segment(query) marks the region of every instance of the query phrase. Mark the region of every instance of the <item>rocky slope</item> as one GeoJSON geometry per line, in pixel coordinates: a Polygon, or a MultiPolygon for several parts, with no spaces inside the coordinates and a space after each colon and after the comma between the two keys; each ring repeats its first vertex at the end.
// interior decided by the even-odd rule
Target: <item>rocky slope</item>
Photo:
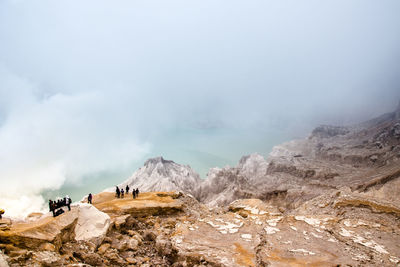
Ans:
{"type": "MultiPolygon", "coordinates": [[[[363,183],[367,183],[372,176],[366,174],[385,167],[398,164],[400,157],[400,104],[397,110],[366,122],[348,127],[323,125],[314,129],[309,137],[305,139],[291,141],[274,147],[272,151],[266,159],[257,154],[244,156],[235,167],[214,168],[209,171],[207,178],[203,180],[188,166],[181,165],[170,160],[166,160],[161,157],[150,159],[128,179],[118,186],[125,188],[127,184],[132,188],[139,188],[143,191],[181,191],[192,195],[198,200],[211,206],[227,205],[234,200],[244,198],[258,198],[263,200],[280,199],[285,198],[284,205],[298,206],[304,201],[340,188],[344,186],[356,187],[363,183]]],[[[115,188],[111,188],[106,191],[113,192],[115,188]]]]}
{"type": "Polygon", "coordinates": [[[337,190],[347,186],[353,189],[359,189],[367,184],[374,183],[375,175],[386,172],[387,169],[396,168],[400,163],[400,103],[397,110],[361,124],[347,127],[328,126],[324,125],[316,128],[307,139],[291,141],[275,147],[266,159],[259,155],[255,154],[242,158],[237,166],[220,169],[216,168],[211,170],[206,180],[201,184],[197,195],[199,200],[210,205],[227,204],[236,199],[252,197],[270,201],[275,200],[276,204],[280,204],[286,207],[297,207],[303,202],[322,194],[337,190]]]}
{"type": "Polygon", "coordinates": [[[71,211],[54,218],[45,215],[33,222],[13,224],[9,230],[0,231],[0,260],[1,266],[183,266],[360,266],[397,266],[400,262],[400,205],[390,202],[384,197],[371,199],[370,194],[377,195],[375,191],[393,190],[393,180],[378,189],[363,193],[340,190],[306,201],[296,209],[286,210],[259,199],[243,199],[235,201],[225,208],[210,209],[190,196],[181,193],[155,192],[143,193],[136,199],[129,198],[115,199],[114,193],[102,193],[94,196],[93,206],[85,204],[76,206],[71,211]],[[88,213],[92,219],[87,222],[88,213]],[[80,220],[87,223],[80,224],[80,220]]]}
{"type": "Polygon", "coordinates": [[[210,170],[207,180],[203,181],[189,168],[161,158],[151,159],[129,179],[122,184],[140,188],[143,192],[135,200],[130,195],[122,199],[116,199],[113,192],[103,192],[94,196],[92,205],[81,203],[73,206],[71,211],[54,218],[47,214],[34,214],[25,222],[0,221],[0,266],[213,266],[400,266],[400,260],[400,114],[400,105],[398,110],[362,124],[346,127],[322,126],[315,129],[308,139],[292,141],[275,147],[267,159],[255,154],[242,158],[236,167],[216,168],[210,170]],[[153,192],[159,188],[176,192],[153,192]]]}
{"type": "MultiPolygon", "coordinates": [[[[147,160],[142,167],[138,170],[129,178],[118,186],[125,189],[127,184],[131,188],[140,188],[140,191],[146,192],[157,191],[181,191],[193,194],[195,195],[196,189],[201,182],[200,176],[192,170],[190,166],[186,166],[178,164],[170,160],[166,160],[160,157],[147,160]]],[[[114,192],[115,188],[110,188],[105,191],[114,192]]]]}

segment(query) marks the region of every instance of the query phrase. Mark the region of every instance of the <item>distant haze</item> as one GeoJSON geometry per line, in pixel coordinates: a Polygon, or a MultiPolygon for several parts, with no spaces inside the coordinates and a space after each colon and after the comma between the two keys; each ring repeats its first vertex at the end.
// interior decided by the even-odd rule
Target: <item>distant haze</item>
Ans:
{"type": "Polygon", "coordinates": [[[160,155],[184,164],[189,164],[204,177],[210,167],[236,164],[242,155],[257,152],[266,156],[273,146],[286,140],[304,137],[317,124],[347,124],[361,121],[395,109],[400,98],[400,1],[369,0],[299,1],[206,1],[90,1],[48,1],[0,0],[0,208],[5,208],[8,216],[20,216],[41,208],[45,202],[41,194],[47,197],[68,193],[76,198],[122,181],[148,158],[160,155]]]}

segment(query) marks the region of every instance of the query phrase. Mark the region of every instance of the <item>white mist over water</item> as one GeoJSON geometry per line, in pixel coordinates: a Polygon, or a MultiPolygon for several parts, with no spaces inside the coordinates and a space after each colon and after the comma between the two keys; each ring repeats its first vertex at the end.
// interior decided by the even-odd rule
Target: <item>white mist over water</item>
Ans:
{"type": "Polygon", "coordinates": [[[25,215],[47,204],[39,195],[70,194],[76,201],[90,190],[100,190],[125,179],[149,157],[162,156],[182,164],[189,164],[204,177],[210,167],[236,164],[242,155],[258,152],[265,156],[274,144],[297,137],[304,137],[318,123],[342,124],[361,121],[394,109],[400,96],[400,62],[399,58],[400,34],[399,1],[285,1],[201,1],[197,2],[177,1],[97,1],[2,0],[0,6],[0,208],[6,208],[6,215],[25,215]]]}
{"type": "Polygon", "coordinates": [[[125,125],[125,134],[120,132],[118,136],[110,138],[103,127],[114,127],[117,132],[122,130],[113,118],[109,117],[108,104],[103,95],[98,95],[94,93],[84,93],[72,95],[58,94],[39,98],[35,93],[36,88],[8,72],[3,67],[0,71],[0,88],[6,88],[11,90],[0,91],[0,97],[9,106],[3,105],[5,109],[6,119],[2,122],[0,130],[0,173],[2,185],[0,189],[0,207],[6,209],[6,216],[24,216],[36,210],[40,210],[45,201],[38,195],[44,190],[59,189],[67,180],[71,183],[76,183],[85,175],[106,170],[122,168],[140,158],[148,152],[150,148],[149,143],[138,141],[135,137],[134,125],[125,125]],[[102,123],[98,122],[97,118],[102,118],[102,123]]]}

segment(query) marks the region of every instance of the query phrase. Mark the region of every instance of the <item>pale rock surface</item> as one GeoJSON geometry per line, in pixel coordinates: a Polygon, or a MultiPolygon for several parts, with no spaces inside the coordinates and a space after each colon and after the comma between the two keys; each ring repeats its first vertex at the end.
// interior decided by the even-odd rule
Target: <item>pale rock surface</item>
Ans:
{"type": "Polygon", "coordinates": [[[78,210],[76,208],[55,218],[52,217],[50,213],[33,222],[14,222],[10,230],[0,231],[0,243],[13,243],[25,248],[37,248],[46,243],[53,243],[58,249],[64,240],[70,237],[75,225],[78,220],[78,210]]]}
{"type": "Polygon", "coordinates": [[[90,204],[84,203],[78,203],[73,205],[79,208],[79,212],[78,219],[77,223],[75,227],[75,239],[78,241],[90,241],[97,245],[101,244],[110,225],[110,216],[105,213],[100,211],[94,206],[90,204]]]}
{"type": "Polygon", "coordinates": [[[5,256],[1,250],[0,251],[0,267],[9,267],[7,260],[8,257],[6,255],[5,256]]]}
{"type": "Polygon", "coordinates": [[[245,177],[249,179],[250,182],[256,183],[259,177],[263,176],[267,174],[268,164],[268,163],[264,158],[264,157],[256,153],[250,155],[242,157],[239,162],[237,169],[239,169],[241,174],[245,177]]]}
{"type": "MultiPolygon", "coordinates": [[[[117,186],[125,190],[127,184],[131,189],[138,188],[141,192],[158,191],[162,191],[166,192],[171,191],[181,191],[195,195],[197,186],[200,184],[201,180],[199,175],[188,166],[178,164],[170,160],[166,160],[163,157],[153,158],[146,161],[143,167],[136,171],[132,176],[122,183],[117,186]]],[[[107,192],[114,192],[116,188],[108,188],[107,192]]]]}

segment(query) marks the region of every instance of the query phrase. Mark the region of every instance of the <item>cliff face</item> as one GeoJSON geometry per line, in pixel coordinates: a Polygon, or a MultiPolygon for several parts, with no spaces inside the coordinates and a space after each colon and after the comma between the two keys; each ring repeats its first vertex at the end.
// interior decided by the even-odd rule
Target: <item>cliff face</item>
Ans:
{"type": "Polygon", "coordinates": [[[266,159],[256,154],[243,157],[237,166],[211,169],[206,180],[202,181],[190,168],[162,158],[150,159],[121,186],[139,187],[142,192],[135,200],[130,194],[122,199],[116,199],[113,192],[103,192],[94,196],[93,205],[81,204],[73,206],[71,211],[54,218],[48,214],[31,216],[30,222],[14,222],[10,225],[6,220],[0,221],[0,265],[23,266],[76,266],[84,264],[94,266],[294,266],[396,266],[400,264],[400,198],[400,123],[397,111],[361,124],[347,127],[322,126],[315,129],[307,139],[291,141],[275,147],[266,159]],[[153,192],[159,190],[176,192],[153,192]]]}

